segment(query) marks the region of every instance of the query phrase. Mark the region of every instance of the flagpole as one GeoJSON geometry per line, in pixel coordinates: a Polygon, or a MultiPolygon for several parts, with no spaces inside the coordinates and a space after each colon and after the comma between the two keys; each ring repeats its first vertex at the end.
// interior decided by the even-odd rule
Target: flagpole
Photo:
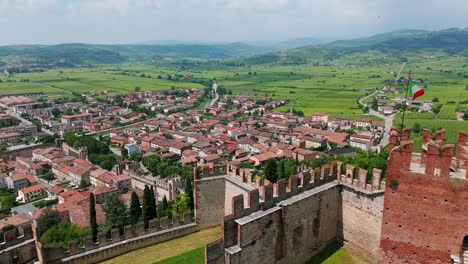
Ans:
{"type": "Polygon", "coordinates": [[[408,73],[408,79],[407,81],[406,94],[403,109],[402,121],[401,126],[401,130],[405,129],[404,128],[405,112],[406,112],[407,104],[408,94],[409,90],[409,86],[411,78],[411,69],[408,73]]]}

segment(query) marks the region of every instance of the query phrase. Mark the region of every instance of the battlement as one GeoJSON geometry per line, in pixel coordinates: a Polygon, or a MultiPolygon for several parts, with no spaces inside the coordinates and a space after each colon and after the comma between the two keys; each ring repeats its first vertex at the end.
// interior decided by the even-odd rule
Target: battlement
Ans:
{"type": "Polygon", "coordinates": [[[207,163],[197,167],[194,167],[194,180],[210,177],[226,175],[227,173],[228,164],[224,162],[223,163],[217,164],[211,163],[207,163]]]}
{"type": "Polygon", "coordinates": [[[178,215],[173,215],[172,218],[164,217],[157,219],[153,219],[149,221],[149,228],[145,230],[144,221],[139,222],[134,226],[128,225],[123,228],[123,235],[118,228],[112,229],[109,236],[104,233],[99,233],[98,238],[96,243],[92,241],[92,236],[86,236],[83,243],[78,240],[70,241],[67,249],[62,246],[46,247],[39,243],[39,249],[43,252],[43,256],[47,263],[62,260],[62,262],[77,262],[85,256],[99,253],[99,249],[106,250],[111,250],[115,247],[119,248],[120,252],[124,248],[123,244],[132,243],[125,252],[145,246],[137,245],[142,243],[146,243],[163,240],[162,241],[175,237],[168,238],[167,232],[184,230],[185,227],[191,229],[198,227],[193,222],[191,213],[188,212],[183,215],[183,223],[178,215]]]}
{"type": "Polygon", "coordinates": [[[33,234],[31,225],[24,225],[22,226],[13,228],[13,229],[3,232],[3,241],[0,245],[0,251],[1,251],[15,245],[20,244],[27,240],[32,239],[33,239],[33,234]]]}
{"type": "Polygon", "coordinates": [[[423,139],[421,154],[413,153],[413,141],[409,141],[409,135],[410,129],[405,129],[402,133],[393,127],[390,134],[390,153],[388,170],[392,172],[402,171],[407,171],[432,176],[451,177],[461,179],[467,179],[468,163],[468,132],[459,130],[456,154],[454,157],[455,147],[453,144],[444,144],[447,132],[443,129],[434,133],[424,128],[422,133],[423,139]]]}
{"type": "Polygon", "coordinates": [[[225,221],[238,219],[261,210],[265,211],[273,207],[282,201],[304,192],[321,186],[334,181],[340,184],[366,194],[382,193],[385,188],[385,182],[382,182],[382,170],[373,168],[370,181],[368,181],[368,171],[363,169],[357,169],[351,165],[345,165],[341,162],[335,161],[318,168],[312,169],[301,166],[297,174],[290,176],[288,180],[284,179],[280,179],[275,183],[269,183],[267,180],[265,185],[262,185],[259,176],[255,176],[255,182],[248,182],[252,175],[241,175],[237,178],[244,182],[255,186],[257,188],[248,192],[247,206],[244,203],[244,196],[241,194],[233,197],[231,202],[232,214],[225,217],[225,221]]]}
{"type": "Polygon", "coordinates": [[[398,143],[390,151],[387,169],[387,177],[390,183],[385,187],[389,190],[385,193],[379,259],[379,263],[410,263],[451,263],[456,259],[463,259],[463,239],[467,231],[466,227],[467,217],[466,211],[468,199],[467,171],[468,147],[468,131],[458,131],[457,148],[452,144],[445,144],[446,130],[440,130],[434,133],[426,129],[422,131],[422,144],[421,153],[413,153],[413,142],[408,140],[399,140],[400,133],[394,129],[391,135],[393,141],[398,143]]]}

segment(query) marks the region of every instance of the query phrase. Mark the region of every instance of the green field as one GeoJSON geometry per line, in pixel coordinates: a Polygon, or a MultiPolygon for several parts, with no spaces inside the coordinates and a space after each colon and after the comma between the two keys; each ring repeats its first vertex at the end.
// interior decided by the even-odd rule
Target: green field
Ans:
{"type": "Polygon", "coordinates": [[[205,247],[202,246],[194,250],[169,258],[165,259],[161,261],[155,262],[152,264],[182,264],[180,263],[189,264],[200,264],[204,263],[205,253],[205,247]]]}
{"type": "MultiPolygon", "coordinates": [[[[204,255],[204,246],[209,243],[213,242],[221,237],[220,229],[219,227],[207,229],[185,236],[154,245],[127,253],[101,263],[112,264],[143,264],[152,263],[168,259],[185,254],[186,252],[189,256],[200,257],[200,252],[196,252],[201,248],[203,249],[203,257],[204,255]]],[[[166,262],[169,263],[178,263],[176,262],[166,262]]],[[[182,264],[186,262],[178,262],[182,264]]],[[[188,255],[184,255],[183,258],[188,255]]]]}
{"type": "Polygon", "coordinates": [[[319,263],[328,264],[370,264],[370,261],[360,256],[355,252],[349,248],[345,246],[341,246],[337,244],[332,244],[325,249],[319,254],[310,259],[306,264],[321,264],[319,263]]]}
{"type": "Polygon", "coordinates": [[[28,82],[15,81],[13,82],[0,82],[0,94],[12,94],[17,93],[36,92],[41,91],[45,93],[50,96],[64,95],[64,92],[62,91],[46,87],[32,83],[28,82]]]}
{"type": "Polygon", "coordinates": [[[96,91],[115,90],[115,93],[126,93],[134,91],[136,87],[140,87],[141,91],[161,90],[170,89],[172,86],[184,88],[202,88],[203,86],[197,83],[164,80],[153,77],[149,78],[130,75],[124,75],[114,72],[110,72],[98,69],[65,69],[63,70],[51,70],[46,72],[32,73],[26,73],[17,75],[17,79],[20,78],[27,79],[72,92],[84,93],[91,91],[96,91]]]}
{"type": "MultiPolygon", "coordinates": [[[[457,144],[458,130],[468,131],[468,122],[464,121],[449,120],[433,119],[405,119],[405,127],[413,128],[415,123],[419,123],[421,126],[421,128],[426,128],[435,131],[441,129],[447,129],[446,140],[446,144],[457,144]]],[[[415,152],[420,152],[422,143],[422,139],[421,135],[417,135],[414,133],[412,133],[412,139],[414,142],[414,146],[413,148],[415,152]]],[[[396,127],[401,126],[401,119],[395,117],[394,124],[396,127]]]]}
{"type": "MultiPolygon", "coordinates": [[[[315,113],[327,113],[333,116],[341,116],[353,119],[366,117],[358,105],[357,100],[370,92],[385,86],[385,80],[393,78],[402,65],[392,61],[377,52],[353,54],[345,55],[328,66],[307,64],[294,66],[282,65],[229,66],[223,65],[203,65],[182,68],[174,65],[156,66],[148,64],[128,63],[87,68],[58,69],[42,72],[18,74],[12,78],[16,82],[7,82],[6,76],[0,84],[0,93],[8,93],[25,91],[41,91],[56,96],[61,96],[70,92],[80,92],[114,90],[111,94],[132,92],[138,86],[142,91],[151,90],[162,90],[177,87],[203,88],[209,80],[216,79],[219,84],[231,90],[234,95],[248,95],[254,97],[268,96],[277,99],[290,98],[290,103],[277,109],[279,111],[287,111],[292,107],[303,112],[307,117],[315,113]],[[158,75],[164,77],[175,74],[192,76],[186,81],[158,79],[158,75]],[[20,82],[26,79],[63,89],[62,91],[27,82],[20,82]]],[[[420,100],[432,100],[436,97],[435,107],[440,107],[440,113],[427,113],[407,112],[408,127],[417,122],[430,129],[442,127],[449,130],[448,142],[453,143],[457,129],[468,130],[468,124],[456,122],[458,112],[466,111],[468,107],[468,58],[460,56],[453,56],[443,53],[435,53],[436,58],[426,59],[416,53],[404,54],[409,60],[404,72],[411,70],[413,78],[425,79],[424,88],[426,93],[420,100]],[[444,122],[451,120],[455,122],[444,122]]],[[[404,97],[404,87],[400,86],[400,94],[388,93],[389,100],[396,97],[404,97]]],[[[399,123],[398,119],[402,116],[397,113],[395,123],[399,123]]],[[[369,117],[380,121],[379,118],[369,117]]]]}

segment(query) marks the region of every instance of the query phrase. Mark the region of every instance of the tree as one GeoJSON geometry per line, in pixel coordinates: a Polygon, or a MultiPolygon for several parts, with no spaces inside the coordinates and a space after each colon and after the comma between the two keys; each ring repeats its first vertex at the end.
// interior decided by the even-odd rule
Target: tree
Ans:
{"type": "Polygon", "coordinates": [[[378,109],[378,100],[374,97],[371,103],[371,104],[370,108],[375,111],[379,110],[378,109]]]}
{"type": "Polygon", "coordinates": [[[96,215],[95,202],[95,198],[93,193],[91,191],[90,196],[90,224],[92,233],[93,241],[93,242],[97,242],[98,227],[96,215]]]}
{"type": "Polygon", "coordinates": [[[59,213],[55,210],[51,210],[53,209],[46,208],[41,214],[37,221],[37,229],[39,233],[40,237],[41,236],[50,228],[60,223],[61,219],[59,213]]]}
{"type": "Polygon", "coordinates": [[[176,201],[173,205],[172,209],[173,215],[178,215],[182,217],[186,211],[187,212],[190,211],[190,201],[189,196],[185,193],[181,193],[177,195],[176,201]]]}
{"type": "Polygon", "coordinates": [[[128,158],[129,154],[128,156],[128,149],[124,147],[122,147],[121,150],[121,156],[124,158],[128,158]]]}
{"type": "Polygon", "coordinates": [[[105,230],[109,230],[113,228],[118,228],[122,227],[127,224],[128,224],[128,220],[127,209],[123,200],[119,197],[117,193],[111,193],[108,197],[106,202],[103,207],[106,217],[105,230]]]}
{"type": "Polygon", "coordinates": [[[137,194],[133,191],[131,195],[130,212],[130,221],[132,224],[136,224],[141,216],[142,215],[142,211],[139,200],[137,194]]]}
{"type": "Polygon", "coordinates": [[[150,195],[150,210],[149,208],[151,215],[151,219],[156,218],[157,214],[156,209],[156,200],[154,190],[152,185],[149,191],[150,195]]]}
{"type": "Polygon", "coordinates": [[[147,185],[145,185],[143,193],[143,209],[142,211],[145,228],[148,228],[148,222],[151,218],[152,220],[151,209],[151,202],[150,191],[147,185]]]}
{"type": "Polygon", "coordinates": [[[192,181],[194,180],[190,176],[185,179],[185,192],[189,197],[189,207],[193,212],[194,207],[193,190],[192,181]]]}
{"type": "Polygon", "coordinates": [[[142,161],[143,156],[142,153],[138,152],[132,152],[134,153],[130,154],[130,159],[138,162],[142,161]]]}
{"type": "Polygon", "coordinates": [[[437,97],[436,97],[432,99],[432,102],[439,102],[439,98],[437,97]]]}
{"type": "Polygon", "coordinates": [[[417,122],[415,124],[414,122],[413,128],[413,132],[417,134],[421,133],[421,124],[417,122]]]}
{"type": "Polygon", "coordinates": [[[59,245],[67,247],[69,242],[76,239],[83,240],[83,238],[89,235],[90,231],[89,229],[83,229],[78,226],[67,221],[62,221],[49,229],[45,232],[41,238],[41,242],[42,242],[44,246],[48,247],[59,246],[59,245]]]}
{"type": "Polygon", "coordinates": [[[56,108],[53,108],[51,111],[51,112],[54,117],[58,117],[61,113],[60,109],[56,108]]]}
{"type": "Polygon", "coordinates": [[[86,188],[88,185],[89,184],[85,181],[87,180],[81,179],[80,182],[79,188],[82,189],[86,188]]]}
{"type": "MultiPolygon", "coordinates": [[[[135,92],[140,92],[141,89],[140,87],[136,87],[134,89],[135,92]]],[[[144,74],[143,74],[144,75],[144,74]]],[[[144,77],[144,76],[143,77],[144,77]]]]}
{"type": "Polygon", "coordinates": [[[268,159],[266,163],[264,172],[265,174],[265,176],[270,182],[275,183],[277,180],[277,163],[275,159],[268,159]]]}

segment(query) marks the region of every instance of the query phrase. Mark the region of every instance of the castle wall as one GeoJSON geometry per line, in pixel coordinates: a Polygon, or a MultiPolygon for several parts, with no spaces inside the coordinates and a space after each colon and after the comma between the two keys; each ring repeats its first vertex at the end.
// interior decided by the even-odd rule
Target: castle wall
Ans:
{"type": "Polygon", "coordinates": [[[226,249],[226,259],[231,263],[304,263],[334,240],[337,234],[337,223],[340,199],[339,194],[339,186],[335,181],[312,190],[294,196],[281,202],[276,206],[261,213],[257,216],[255,214],[236,220],[238,227],[237,245],[226,249]],[[238,247],[243,250],[237,252],[233,251],[238,247]]]}
{"type": "Polygon", "coordinates": [[[8,248],[4,250],[0,251],[0,263],[5,264],[16,264],[29,263],[37,258],[37,254],[35,244],[35,239],[30,239],[14,246],[8,248]]]}
{"type": "Polygon", "coordinates": [[[124,254],[133,250],[159,243],[182,236],[190,234],[200,230],[197,224],[192,222],[192,217],[190,213],[184,213],[182,222],[179,216],[175,215],[171,219],[167,217],[163,217],[159,219],[153,219],[149,221],[149,226],[146,230],[143,222],[138,222],[135,226],[129,225],[123,227],[123,235],[119,234],[122,231],[117,228],[111,230],[109,238],[106,233],[98,233],[97,242],[93,242],[91,235],[84,238],[84,248],[78,239],[69,241],[67,249],[62,246],[44,247],[40,242],[36,242],[36,246],[40,263],[95,263],[124,254]]]}
{"type": "Polygon", "coordinates": [[[384,193],[367,193],[347,185],[343,185],[341,195],[341,212],[338,226],[341,239],[351,247],[371,260],[377,262],[378,258],[379,247],[381,236],[381,228],[383,211],[384,197],[384,193]]]}
{"type": "Polygon", "coordinates": [[[248,192],[253,189],[253,188],[245,184],[238,182],[235,181],[235,179],[230,179],[234,177],[232,177],[226,176],[225,184],[224,209],[224,215],[228,215],[232,213],[231,202],[233,197],[238,196],[236,195],[242,194],[244,198],[244,204],[248,204],[248,192]]]}
{"type": "Polygon", "coordinates": [[[18,236],[19,230],[14,229],[4,232],[3,236],[4,238],[4,242],[0,243],[0,263],[5,264],[18,264],[29,263],[37,259],[37,253],[35,245],[35,240],[33,236],[33,231],[30,225],[26,225],[21,227],[22,231],[22,235],[18,236]]]}
{"type": "Polygon", "coordinates": [[[225,180],[223,176],[217,176],[195,180],[194,189],[194,199],[196,220],[202,230],[203,229],[221,225],[224,214],[225,198],[225,180]]]}
{"type": "Polygon", "coordinates": [[[153,234],[149,234],[121,241],[110,245],[84,252],[83,253],[62,259],[62,263],[76,264],[87,263],[95,263],[124,254],[131,251],[158,243],[193,233],[199,230],[199,227],[195,224],[190,224],[181,226],[166,230],[157,232],[153,234]]]}
{"type": "Polygon", "coordinates": [[[450,145],[442,146],[441,139],[436,137],[437,144],[429,141],[424,147],[422,158],[418,156],[416,160],[412,152],[413,142],[403,142],[391,151],[387,171],[388,179],[386,189],[382,227],[381,250],[378,263],[452,263],[452,259],[461,258],[463,238],[468,234],[468,216],[467,212],[468,204],[468,184],[465,171],[451,166],[454,147],[450,145]]]}

